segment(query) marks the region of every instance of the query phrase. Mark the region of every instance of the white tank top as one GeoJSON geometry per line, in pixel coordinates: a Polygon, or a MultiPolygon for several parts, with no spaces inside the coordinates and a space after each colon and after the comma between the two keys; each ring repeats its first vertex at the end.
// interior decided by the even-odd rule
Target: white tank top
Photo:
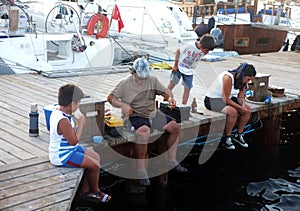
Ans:
{"type": "Polygon", "coordinates": [[[233,75],[229,72],[227,71],[223,71],[225,72],[220,73],[217,78],[208,89],[206,93],[206,96],[212,98],[222,98],[223,79],[224,75],[226,75],[231,76],[232,82],[232,87],[230,95],[230,97],[235,96],[239,93],[239,90],[234,88],[234,79],[233,75]]]}
{"type": "Polygon", "coordinates": [[[50,116],[50,135],[49,152],[49,156],[50,162],[54,165],[60,165],[65,164],[76,150],[78,145],[78,144],[74,146],[69,143],[64,136],[57,133],[58,124],[61,119],[65,118],[69,120],[73,128],[75,129],[75,123],[73,118],[69,115],[68,115],[61,111],[57,109],[53,110],[50,116]]]}

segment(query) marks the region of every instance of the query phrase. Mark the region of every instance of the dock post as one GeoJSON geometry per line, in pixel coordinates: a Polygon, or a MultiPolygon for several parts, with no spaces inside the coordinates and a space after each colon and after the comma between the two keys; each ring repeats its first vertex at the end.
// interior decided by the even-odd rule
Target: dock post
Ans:
{"type": "Polygon", "coordinates": [[[281,108],[276,108],[272,109],[269,109],[266,118],[263,118],[262,121],[263,124],[261,137],[263,138],[261,139],[264,144],[272,145],[276,145],[280,143],[280,131],[281,127],[282,113],[281,108]]]}

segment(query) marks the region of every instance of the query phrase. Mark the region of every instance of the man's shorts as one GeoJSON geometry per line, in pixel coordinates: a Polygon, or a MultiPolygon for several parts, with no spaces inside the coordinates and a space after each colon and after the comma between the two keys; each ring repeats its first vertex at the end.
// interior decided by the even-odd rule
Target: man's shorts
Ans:
{"type": "Polygon", "coordinates": [[[164,126],[174,119],[171,117],[165,114],[160,111],[157,111],[155,117],[152,119],[137,116],[129,117],[130,125],[136,130],[140,127],[144,125],[145,125],[152,129],[150,130],[156,129],[160,131],[162,131],[164,130],[164,126]]]}
{"type": "Polygon", "coordinates": [[[76,167],[80,168],[85,155],[85,150],[86,150],[83,146],[79,145],[78,144],[77,150],[74,152],[73,153],[69,160],[64,164],[63,165],[63,166],[68,167],[76,167]]]}
{"type": "Polygon", "coordinates": [[[170,76],[170,80],[171,80],[173,84],[178,84],[179,81],[182,76],[182,85],[187,88],[190,89],[193,87],[193,75],[188,75],[182,74],[179,70],[174,73],[173,71],[170,76]]]}

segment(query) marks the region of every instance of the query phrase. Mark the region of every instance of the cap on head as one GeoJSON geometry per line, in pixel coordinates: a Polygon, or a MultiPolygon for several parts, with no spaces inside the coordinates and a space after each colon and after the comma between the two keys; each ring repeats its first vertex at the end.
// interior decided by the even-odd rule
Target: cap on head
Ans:
{"type": "Polygon", "coordinates": [[[132,67],[131,67],[135,72],[137,75],[138,76],[142,78],[146,78],[150,76],[149,61],[148,63],[147,59],[143,58],[137,58],[133,63],[132,67]]]}

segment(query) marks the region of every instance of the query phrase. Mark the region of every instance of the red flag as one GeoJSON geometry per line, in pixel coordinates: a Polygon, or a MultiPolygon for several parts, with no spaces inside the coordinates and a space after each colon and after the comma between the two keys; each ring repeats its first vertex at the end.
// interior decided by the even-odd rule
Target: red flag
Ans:
{"type": "Polygon", "coordinates": [[[120,13],[118,8],[117,5],[115,5],[112,16],[112,19],[114,19],[118,21],[118,32],[122,31],[121,30],[124,26],[123,21],[122,21],[120,13]]]}

